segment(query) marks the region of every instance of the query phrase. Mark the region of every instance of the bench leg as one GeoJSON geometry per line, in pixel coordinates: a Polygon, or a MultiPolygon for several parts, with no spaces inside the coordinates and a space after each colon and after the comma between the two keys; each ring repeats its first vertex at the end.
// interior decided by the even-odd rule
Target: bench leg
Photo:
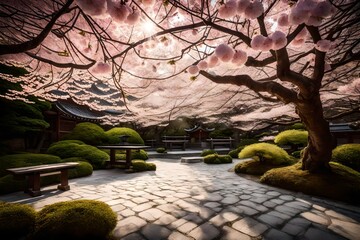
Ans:
{"type": "Polygon", "coordinates": [[[39,173],[35,173],[33,174],[28,176],[28,184],[24,192],[29,194],[29,195],[33,196],[33,197],[42,195],[41,191],[40,190],[40,175],[39,173]]]}
{"type": "Polygon", "coordinates": [[[131,153],[132,155],[131,149],[126,149],[126,167],[128,170],[131,166],[131,153]]]}
{"type": "Polygon", "coordinates": [[[60,183],[62,184],[58,185],[58,189],[64,191],[70,190],[70,186],[68,184],[68,170],[67,169],[61,170],[60,179],[60,183]]]}

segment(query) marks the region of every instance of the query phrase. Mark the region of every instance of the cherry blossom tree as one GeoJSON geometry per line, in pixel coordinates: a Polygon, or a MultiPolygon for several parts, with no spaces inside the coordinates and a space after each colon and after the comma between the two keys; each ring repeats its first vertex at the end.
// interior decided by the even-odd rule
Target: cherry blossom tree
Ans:
{"type": "MultiPolygon", "coordinates": [[[[61,90],[84,102],[91,102],[92,106],[101,110],[101,106],[79,90],[96,81],[101,81],[102,90],[114,97],[111,86],[119,90],[123,102],[117,104],[119,111],[128,108],[132,116],[140,111],[147,121],[155,121],[154,114],[146,114],[156,108],[158,118],[183,114],[181,109],[201,115],[222,114],[224,109],[235,112],[239,102],[251,103],[256,98],[278,106],[279,111],[269,105],[268,117],[286,113],[293,117],[299,117],[309,132],[309,141],[302,160],[304,170],[317,171],[328,169],[332,150],[335,144],[324,116],[324,102],[335,101],[347,95],[356,100],[358,92],[351,90],[358,88],[359,64],[359,41],[360,3],[355,0],[210,0],[81,0],[29,1],[15,0],[10,2],[1,0],[0,28],[0,53],[2,62],[9,64],[21,64],[33,72],[24,81],[29,92],[35,92],[49,100],[59,98],[51,93],[61,90]],[[130,95],[136,103],[130,106],[130,95]]],[[[19,97],[14,91],[12,98],[19,97]]],[[[233,116],[233,122],[239,119],[233,116]]]]}

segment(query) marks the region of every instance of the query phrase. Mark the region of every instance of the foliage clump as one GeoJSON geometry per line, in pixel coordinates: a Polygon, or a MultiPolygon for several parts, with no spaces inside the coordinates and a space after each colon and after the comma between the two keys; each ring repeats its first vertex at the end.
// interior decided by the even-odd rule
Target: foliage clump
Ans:
{"type": "Polygon", "coordinates": [[[209,134],[209,137],[214,138],[228,138],[232,136],[233,134],[233,130],[232,130],[228,128],[224,129],[217,129],[213,131],[209,134]]]}
{"type": "Polygon", "coordinates": [[[22,204],[2,202],[0,202],[0,231],[1,235],[7,239],[19,239],[23,238],[28,235],[32,232],[35,226],[36,217],[36,213],[34,209],[30,206],[22,204]]]}
{"type": "Polygon", "coordinates": [[[166,148],[162,147],[160,147],[156,149],[156,152],[159,153],[166,153],[166,148]]]}
{"type": "Polygon", "coordinates": [[[48,148],[47,153],[58,156],[63,159],[65,158],[74,157],[80,157],[87,160],[93,167],[95,169],[99,169],[104,167],[105,165],[105,161],[109,159],[109,155],[106,153],[93,146],[88,145],[74,142],[70,142],[67,140],[63,141],[60,141],[54,144],[48,148]]]}
{"type": "Polygon", "coordinates": [[[331,172],[312,173],[307,170],[302,170],[301,163],[293,164],[295,165],[270,170],[263,175],[260,180],[263,183],[282,188],[294,191],[317,196],[326,197],[337,200],[349,202],[353,204],[360,204],[360,173],[350,168],[338,163],[330,162],[331,172]]]}
{"type": "Polygon", "coordinates": [[[106,239],[115,227],[117,223],[117,216],[108,205],[102,202],[93,200],[76,200],[74,201],[60,202],[46,206],[38,213],[34,235],[34,239],[39,240],[51,239],[55,240],[66,239],[76,240],[101,239],[106,239]]]}
{"type": "Polygon", "coordinates": [[[354,144],[346,144],[338,146],[333,150],[332,159],[332,161],[338,162],[344,165],[352,168],[355,170],[360,172],[360,144],[356,144],[352,143],[354,144]]]}
{"type": "Polygon", "coordinates": [[[275,137],[274,142],[279,145],[288,145],[292,146],[292,149],[296,149],[299,147],[304,147],[307,145],[308,139],[308,133],[307,131],[299,130],[288,130],[281,132],[275,137]]]}
{"type": "Polygon", "coordinates": [[[245,146],[240,146],[242,147],[239,147],[230,151],[229,151],[228,155],[229,155],[233,158],[239,158],[239,154],[244,147],[245,146]]]}
{"type": "Polygon", "coordinates": [[[238,145],[238,147],[242,147],[256,143],[260,142],[256,139],[254,138],[243,138],[245,139],[241,139],[238,145]]]}
{"type": "Polygon", "coordinates": [[[239,154],[239,158],[253,158],[261,162],[265,162],[272,165],[278,165],[287,164],[291,162],[291,158],[287,153],[286,151],[279,147],[273,144],[265,143],[257,143],[246,146],[239,154]]]}
{"type": "Polygon", "coordinates": [[[156,165],[153,163],[148,163],[142,160],[132,160],[131,165],[132,163],[132,169],[134,172],[151,171],[155,171],[156,169],[156,165]]]}
{"type": "Polygon", "coordinates": [[[107,143],[112,144],[119,144],[120,142],[120,136],[122,135],[126,135],[130,136],[127,141],[128,141],[128,143],[144,145],[144,141],[138,133],[134,130],[129,128],[123,127],[115,127],[105,132],[106,138],[107,136],[107,143]]]}
{"type": "Polygon", "coordinates": [[[65,135],[63,139],[66,140],[79,140],[87,144],[92,145],[99,145],[103,144],[104,140],[105,142],[107,137],[105,134],[105,132],[101,127],[94,123],[86,122],[81,123],[77,124],[70,134],[65,135]]]}
{"type": "Polygon", "coordinates": [[[211,154],[216,154],[217,152],[215,150],[211,149],[204,149],[201,154],[202,157],[204,157],[211,154]]]}
{"type": "Polygon", "coordinates": [[[225,155],[211,154],[204,157],[204,163],[211,164],[219,164],[232,163],[232,159],[230,155],[225,155]]]}

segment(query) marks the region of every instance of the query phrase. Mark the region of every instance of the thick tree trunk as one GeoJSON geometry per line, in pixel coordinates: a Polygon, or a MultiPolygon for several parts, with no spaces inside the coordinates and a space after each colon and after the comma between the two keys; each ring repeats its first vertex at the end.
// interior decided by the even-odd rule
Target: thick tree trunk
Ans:
{"type": "Polygon", "coordinates": [[[331,160],[332,153],[332,149],[336,146],[336,142],[329,130],[329,124],[324,118],[322,104],[319,96],[315,96],[314,98],[302,101],[296,105],[296,109],[303,123],[306,127],[308,131],[309,135],[308,140],[308,146],[305,148],[302,160],[302,166],[303,170],[308,170],[314,172],[330,171],[329,161],[331,160]]]}

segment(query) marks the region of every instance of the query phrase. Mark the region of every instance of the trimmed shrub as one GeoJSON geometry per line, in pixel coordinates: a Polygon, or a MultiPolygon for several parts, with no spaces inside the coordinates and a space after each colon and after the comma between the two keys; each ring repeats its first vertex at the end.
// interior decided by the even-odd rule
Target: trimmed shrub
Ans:
{"type": "Polygon", "coordinates": [[[84,144],[79,144],[72,142],[61,141],[61,143],[55,144],[48,148],[47,153],[55,155],[61,157],[59,158],[80,157],[84,159],[85,159],[92,165],[94,169],[99,169],[104,167],[105,165],[105,161],[109,159],[109,155],[103,151],[102,151],[97,148],[96,147],[84,144]]]}
{"type": "Polygon", "coordinates": [[[132,159],[148,160],[147,159],[149,158],[147,152],[141,149],[142,150],[137,151],[139,150],[133,150],[131,155],[132,159]]]}
{"type": "Polygon", "coordinates": [[[2,202],[0,202],[0,230],[1,236],[7,239],[18,239],[23,237],[27,235],[32,232],[35,226],[36,214],[35,210],[30,206],[22,204],[2,202]]]}
{"type": "Polygon", "coordinates": [[[204,149],[201,154],[202,157],[204,157],[211,154],[216,154],[217,152],[215,150],[211,149],[204,149]]]}
{"type": "Polygon", "coordinates": [[[243,146],[241,147],[239,147],[233,150],[229,151],[228,155],[229,155],[233,158],[239,158],[239,155],[240,151],[245,147],[243,146]]]}
{"type": "Polygon", "coordinates": [[[281,165],[275,166],[271,164],[261,162],[257,160],[252,159],[252,160],[245,161],[239,162],[240,163],[236,164],[235,169],[234,169],[236,173],[241,173],[253,175],[262,175],[269,170],[270,170],[277,167],[282,167],[285,165],[281,165]]]}
{"type": "Polygon", "coordinates": [[[291,153],[291,157],[292,156],[298,159],[301,157],[301,150],[297,150],[299,151],[295,151],[291,153]]]}
{"type": "Polygon", "coordinates": [[[248,139],[241,139],[238,145],[238,147],[241,147],[249,145],[256,143],[258,143],[258,141],[259,140],[250,138],[248,139]]]}
{"type": "Polygon", "coordinates": [[[80,145],[84,145],[86,144],[82,141],[80,140],[60,140],[62,141],[55,142],[50,145],[50,147],[57,145],[62,145],[62,144],[66,145],[70,143],[74,143],[80,145]]]}
{"type": "Polygon", "coordinates": [[[160,147],[156,149],[156,152],[159,153],[166,153],[166,148],[160,147]]]}
{"type": "Polygon", "coordinates": [[[291,162],[291,157],[288,155],[286,151],[279,147],[273,144],[265,143],[257,143],[255,144],[249,145],[245,147],[244,148],[239,154],[239,158],[253,158],[258,160],[261,162],[265,162],[269,164],[276,165],[289,164],[287,163],[291,162]]]}
{"type": "Polygon", "coordinates": [[[92,145],[101,145],[106,139],[105,131],[99,126],[97,124],[88,122],[85,122],[77,124],[70,134],[65,135],[63,139],[66,140],[79,140],[87,144],[92,145]]]}
{"type": "Polygon", "coordinates": [[[293,148],[301,146],[301,147],[305,147],[307,145],[308,137],[308,133],[307,131],[299,130],[288,130],[281,132],[275,137],[274,142],[279,145],[289,145],[293,147],[293,148]]]}
{"type": "Polygon", "coordinates": [[[51,239],[55,240],[66,239],[76,240],[99,239],[106,239],[115,227],[117,223],[117,216],[108,205],[102,202],[93,200],[76,200],[74,201],[60,202],[46,206],[38,213],[35,230],[34,239],[39,240],[51,239]]]}
{"type": "Polygon", "coordinates": [[[204,157],[204,163],[211,164],[217,164],[232,163],[232,159],[230,155],[225,155],[211,154],[204,157]]]}
{"type": "Polygon", "coordinates": [[[120,136],[122,135],[126,135],[130,136],[128,139],[128,143],[136,144],[140,144],[143,145],[144,143],[144,141],[138,133],[134,130],[129,128],[121,127],[115,127],[105,132],[105,134],[107,138],[107,142],[110,144],[119,144],[120,142],[120,136]]]}
{"type": "Polygon", "coordinates": [[[132,165],[132,170],[135,172],[149,171],[148,170],[152,171],[156,170],[156,165],[153,163],[148,163],[143,160],[133,160],[131,161],[132,165]]]}
{"type": "Polygon", "coordinates": [[[332,161],[338,162],[344,165],[352,168],[360,172],[360,144],[346,144],[338,146],[333,150],[332,157],[332,161]]]}

